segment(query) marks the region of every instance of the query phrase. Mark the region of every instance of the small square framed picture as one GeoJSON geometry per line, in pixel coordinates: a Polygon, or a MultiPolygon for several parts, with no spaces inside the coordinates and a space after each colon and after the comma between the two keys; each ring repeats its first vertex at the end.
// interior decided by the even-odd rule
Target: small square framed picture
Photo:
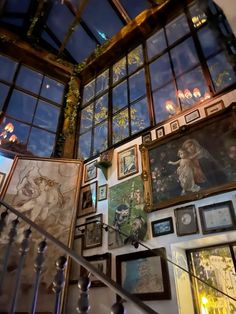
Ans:
{"type": "Polygon", "coordinates": [[[190,205],[190,206],[183,207],[175,209],[176,225],[176,227],[177,235],[180,236],[188,235],[198,233],[198,225],[197,221],[196,210],[194,205],[190,205]]]}
{"type": "Polygon", "coordinates": [[[213,114],[223,109],[224,107],[224,103],[221,99],[221,101],[215,103],[208,106],[204,108],[206,116],[212,115],[213,114]]]}
{"type": "Polygon", "coordinates": [[[200,113],[198,109],[197,109],[193,111],[188,114],[186,114],[184,118],[185,118],[185,121],[187,124],[198,119],[199,117],[200,119],[200,113]]]}
{"type": "Polygon", "coordinates": [[[118,152],[117,158],[118,168],[117,166],[118,172],[118,180],[119,180],[134,174],[138,172],[138,162],[137,145],[135,145],[131,147],[122,151],[118,152]]]}
{"type": "Polygon", "coordinates": [[[163,125],[161,128],[160,126],[157,130],[156,128],[156,137],[157,139],[162,138],[165,134],[165,130],[163,125]]]}
{"type": "Polygon", "coordinates": [[[232,201],[224,201],[226,202],[221,202],[216,204],[206,205],[208,206],[199,207],[199,211],[202,229],[202,234],[206,234],[225,231],[234,230],[236,229],[236,221],[235,214],[232,201]]]}
{"type": "Polygon", "coordinates": [[[150,143],[152,141],[151,132],[149,132],[142,135],[142,142],[143,144],[150,143]]]}
{"type": "Polygon", "coordinates": [[[96,247],[102,246],[103,230],[102,226],[103,224],[103,214],[99,214],[94,216],[86,218],[85,223],[85,229],[83,241],[83,250],[88,249],[96,247]]]}
{"type": "Polygon", "coordinates": [[[96,212],[97,202],[97,182],[94,182],[89,185],[83,186],[80,191],[80,195],[78,213],[78,217],[80,217],[91,214],[96,212]]]}
{"type": "Polygon", "coordinates": [[[105,184],[98,187],[98,201],[101,201],[107,199],[107,196],[108,186],[109,185],[105,184]]]}
{"type": "Polygon", "coordinates": [[[179,128],[179,122],[180,121],[176,120],[170,123],[170,127],[172,132],[177,131],[179,128]]]}
{"type": "Polygon", "coordinates": [[[95,164],[97,163],[97,160],[94,161],[84,165],[84,182],[86,182],[96,178],[97,176],[97,168],[95,164]]]}
{"type": "Polygon", "coordinates": [[[152,229],[152,233],[153,237],[155,237],[169,234],[174,232],[173,225],[172,217],[167,217],[169,218],[166,218],[154,221],[151,222],[152,229]]]}

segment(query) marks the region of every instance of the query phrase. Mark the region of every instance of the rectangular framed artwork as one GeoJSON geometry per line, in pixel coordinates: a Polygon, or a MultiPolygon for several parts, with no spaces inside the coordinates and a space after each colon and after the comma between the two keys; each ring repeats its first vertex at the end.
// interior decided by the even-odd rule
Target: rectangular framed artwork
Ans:
{"type": "Polygon", "coordinates": [[[204,108],[206,116],[212,115],[213,114],[223,109],[224,108],[224,104],[223,101],[219,101],[219,102],[212,104],[204,108]]]}
{"type": "Polygon", "coordinates": [[[107,198],[108,190],[108,186],[109,185],[105,184],[98,187],[98,201],[106,200],[107,198]]]}
{"type": "Polygon", "coordinates": [[[137,145],[135,145],[131,147],[122,151],[118,152],[117,158],[118,168],[117,166],[118,172],[118,180],[119,180],[132,175],[138,172],[138,160],[137,149],[137,145]]]}
{"type": "Polygon", "coordinates": [[[142,135],[142,142],[143,144],[150,143],[152,141],[151,132],[149,132],[142,135]]]}
{"type": "Polygon", "coordinates": [[[84,165],[84,182],[87,182],[96,178],[97,176],[97,167],[94,165],[98,162],[97,161],[96,159],[95,161],[93,161],[84,165]]]}
{"type": "Polygon", "coordinates": [[[202,233],[205,234],[235,230],[236,228],[236,219],[233,205],[232,201],[224,201],[226,202],[222,202],[201,207],[199,207],[199,211],[201,222],[202,229],[202,233]]]}
{"type": "Polygon", "coordinates": [[[236,184],[236,113],[233,106],[220,112],[212,117],[208,117],[189,126],[184,130],[166,136],[161,140],[154,141],[148,145],[140,145],[144,183],[145,199],[145,208],[148,212],[183,203],[214,194],[235,189],[236,184]]]}
{"type": "Polygon", "coordinates": [[[176,225],[176,231],[178,236],[182,236],[192,234],[198,233],[198,225],[197,221],[196,210],[194,205],[190,205],[190,206],[183,207],[175,209],[176,225]]]}
{"type": "Polygon", "coordinates": [[[142,300],[153,300],[170,299],[171,297],[169,278],[168,268],[167,261],[163,257],[167,256],[164,248],[150,250],[121,255],[116,256],[116,278],[118,283],[126,290],[130,293],[133,294],[142,300]]]}
{"type": "Polygon", "coordinates": [[[195,110],[185,115],[185,121],[187,124],[192,122],[198,119],[199,117],[200,119],[200,113],[198,109],[195,110]]]}
{"type": "Polygon", "coordinates": [[[169,218],[166,218],[154,221],[151,222],[152,230],[152,236],[155,237],[169,234],[174,232],[172,217],[167,217],[169,218]]]}
{"type": "Polygon", "coordinates": [[[164,126],[162,126],[157,129],[156,130],[156,137],[157,139],[161,138],[165,135],[165,131],[164,126]]]}
{"type": "Polygon", "coordinates": [[[80,193],[79,205],[78,212],[78,217],[80,217],[94,213],[96,213],[97,201],[97,182],[93,182],[92,184],[88,185],[82,187],[80,193]]]}
{"type": "Polygon", "coordinates": [[[96,247],[102,246],[103,232],[102,224],[103,222],[103,214],[99,214],[94,216],[86,218],[85,223],[85,228],[83,245],[83,249],[88,249],[96,247]]]}

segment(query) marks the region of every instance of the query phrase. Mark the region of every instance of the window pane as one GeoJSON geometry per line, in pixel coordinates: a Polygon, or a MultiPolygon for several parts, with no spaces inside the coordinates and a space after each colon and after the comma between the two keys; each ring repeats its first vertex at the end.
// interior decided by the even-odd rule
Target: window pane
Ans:
{"type": "Polygon", "coordinates": [[[4,129],[3,128],[9,123],[12,123],[14,127],[14,130],[12,134],[16,135],[17,139],[17,143],[19,143],[23,145],[25,145],[25,151],[26,149],[26,144],[28,137],[30,129],[30,127],[29,126],[19,122],[12,119],[4,118],[0,126],[0,128],[4,129]]]}
{"type": "Polygon", "coordinates": [[[19,119],[25,122],[32,122],[34,112],[36,104],[37,99],[33,97],[18,91],[14,90],[10,99],[6,113],[11,116],[15,118],[19,119]]]}
{"type": "Polygon", "coordinates": [[[64,91],[64,86],[63,84],[59,82],[49,78],[50,77],[45,77],[43,83],[41,92],[41,96],[51,100],[59,104],[63,103],[62,102],[64,91]]]}
{"type": "Polygon", "coordinates": [[[155,113],[156,123],[158,123],[176,114],[180,111],[180,109],[177,103],[175,86],[172,82],[171,84],[169,84],[163,88],[153,93],[154,109],[155,113]]]}
{"type": "Polygon", "coordinates": [[[101,92],[108,88],[109,72],[109,70],[107,70],[105,71],[97,77],[96,82],[96,95],[97,95],[101,92]]]}
{"type": "Polygon", "coordinates": [[[211,29],[207,27],[204,27],[204,28],[198,31],[198,35],[201,46],[205,57],[207,57],[214,53],[215,53],[223,48],[223,47],[219,39],[219,34],[215,29],[214,31],[211,29]]]}
{"type": "Polygon", "coordinates": [[[118,85],[114,88],[113,87],[112,93],[113,109],[113,113],[114,113],[126,106],[127,106],[127,81],[125,80],[124,82],[118,85]]]}
{"type": "Polygon", "coordinates": [[[162,29],[160,30],[149,38],[148,37],[147,44],[147,48],[148,58],[149,60],[156,55],[162,52],[167,46],[164,34],[164,30],[162,29]]]}
{"type": "MultiPolygon", "coordinates": [[[[200,250],[190,253],[192,272],[198,277],[227,294],[235,297],[236,293],[235,270],[229,247],[227,246],[222,246],[213,248],[200,250]]],[[[202,310],[201,313],[211,313],[235,313],[236,302],[226,297],[219,292],[211,288],[200,281],[193,278],[194,282],[194,288],[195,299],[198,303],[198,307],[202,310]]]]}
{"type": "Polygon", "coordinates": [[[131,73],[133,72],[139,67],[143,64],[143,54],[142,47],[141,45],[139,46],[133,50],[128,54],[128,69],[129,73],[131,73]]]}
{"type": "Polygon", "coordinates": [[[152,63],[150,65],[150,71],[152,90],[159,88],[169,81],[173,79],[173,76],[170,63],[169,56],[170,55],[166,54],[156,60],[152,63]]]}
{"type": "Polygon", "coordinates": [[[131,102],[146,94],[146,88],[145,81],[144,70],[142,69],[130,77],[129,80],[130,96],[130,100],[131,102]]]}
{"type": "Polygon", "coordinates": [[[186,17],[183,13],[182,15],[179,16],[171,22],[165,27],[168,41],[169,46],[170,45],[182,37],[190,31],[186,17]]]}
{"type": "Polygon", "coordinates": [[[92,80],[91,82],[86,85],[85,86],[83,92],[83,104],[86,104],[88,102],[94,97],[95,93],[95,80],[92,80]]]}
{"type": "Polygon", "coordinates": [[[197,28],[204,24],[207,20],[207,16],[206,15],[200,8],[197,4],[194,4],[189,10],[192,18],[192,22],[195,28],[197,28]]]}
{"type": "Polygon", "coordinates": [[[0,79],[10,82],[12,81],[17,67],[18,63],[8,58],[1,55],[0,56],[0,79]]]}
{"type": "Polygon", "coordinates": [[[108,141],[107,142],[108,135],[107,122],[105,122],[101,124],[94,128],[94,144],[93,155],[97,154],[102,151],[107,149],[108,141]]]}
{"type": "Polygon", "coordinates": [[[20,86],[21,87],[34,93],[38,94],[40,89],[43,76],[41,73],[34,71],[24,66],[23,65],[20,69],[19,73],[17,76],[16,85],[20,86]]]}
{"type": "Polygon", "coordinates": [[[126,68],[126,57],[123,58],[113,65],[112,72],[113,70],[113,83],[117,82],[119,80],[123,77],[127,75],[126,68]]]}
{"type": "Polygon", "coordinates": [[[79,145],[78,158],[82,158],[86,159],[90,157],[91,143],[91,131],[88,132],[84,134],[79,137],[79,145]]]}
{"type": "Polygon", "coordinates": [[[128,137],[129,135],[129,124],[128,113],[128,109],[126,109],[124,110],[113,117],[113,123],[112,121],[113,131],[113,144],[114,144],[128,137]]]}
{"type": "Polygon", "coordinates": [[[192,38],[190,38],[186,40],[181,44],[171,50],[171,56],[173,63],[176,76],[177,75],[181,74],[186,71],[190,69],[199,62],[194,44],[192,38]]]}
{"type": "Polygon", "coordinates": [[[209,93],[205,80],[202,70],[200,67],[199,67],[188,73],[184,75],[183,75],[177,79],[178,92],[177,94],[182,105],[183,110],[184,109],[193,106],[196,102],[203,101],[208,98],[210,94],[209,93]]]}
{"type": "Polygon", "coordinates": [[[219,91],[226,87],[231,85],[236,82],[236,75],[232,65],[227,58],[225,52],[223,52],[208,60],[207,62],[209,69],[214,85],[216,91],[219,91]]]}
{"type": "Polygon", "coordinates": [[[34,124],[40,127],[56,132],[57,128],[60,111],[58,108],[47,103],[42,101],[39,101],[37,107],[33,123],[34,124]]]}
{"type": "Polygon", "coordinates": [[[108,96],[106,93],[105,95],[98,99],[95,103],[95,124],[96,124],[107,118],[108,114],[108,96]]]}
{"type": "Polygon", "coordinates": [[[134,104],[136,105],[131,106],[130,110],[131,118],[131,133],[134,134],[150,126],[150,122],[149,117],[147,102],[147,98],[145,98],[140,101],[136,103],[134,104]]]}
{"type": "Polygon", "coordinates": [[[4,84],[0,83],[0,111],[2,110],[3,106],[9,90],[9,86],[8,86],[4,84]]]}
{"type": "Polygon", "coordinates": [[[35,128],[32,128],[29,140],[28,146],[28,150],[32,152],[34,155],[44,157],[49,157],[52,155],[55,141],[55,134],[50,133],[46,131],[35,128]]]}
{"type": "Polygon", "coordinates": [[[86,107],[86,108],[82,110],[81,116],[81,120],[80,133],[82,133],[88,129],[92,127],[93,115],[93,110],[94,104],[92,104],[86,107]]]}

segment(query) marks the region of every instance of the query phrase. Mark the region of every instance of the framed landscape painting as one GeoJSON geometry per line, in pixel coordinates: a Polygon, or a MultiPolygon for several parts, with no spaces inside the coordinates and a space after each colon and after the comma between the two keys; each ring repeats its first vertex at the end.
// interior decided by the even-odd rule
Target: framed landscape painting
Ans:
{"type": "Polygon", "coordinates": [[[146,210],[151,211],[186,202],[205,197],[210,195],[235,189],[236,185],[236,115],[234,107],[229,107],[222,112],[204,119],[189,126],[184,130],[168,135],[162,140],[153,141],[149,146],[141,145],[140,147],[142,160],[146,210]]]}
{"type": "MultiPolygon", "coordinates": [[[[2,194],[4,201],[15,208],[57,239],[70,247],[72,246],[78,199],[83,164],[81,161],[73,160],[54,159],[26,157],[16,157],[13,164],[2,194]]],[[[47,242],[46,262],[41,276],[41,280],[39,288],[39,296],[37,308],[38,312],[53,312],[53,306],[54,294],[51,288],[56,272],[55,262],[62,253],[58,248],[47,242]]],[[[30,248],[26,259],[21,280],[20,293],[21,297],[24,302],[18,302],[17,312],[28,312],[32,299],[33,284],[35,276],[35,271],[32,265],[37,253],[38,244],[42,239],[41,235],[36,232],[32,229],[32,234],[30,248]]],[[[7,299],[11,300],[15,279],[13,275],[15,271],[16,262],[19,258],[19,248],[26,225],[21,221],[17,229],[17,233],[16,242],[13,244],[8,266],[8,274],[5,285],[7,299]]],[[[11,221],[16,218],[14,214],[8,213],[8,225],[1,234],[0,239],[0,250],[3,251],[3,247],[6,242],[6,238],[11,226],[11,221]]],[[[0,309],[8,312],[4,299],[0,298],[0,309]]],[[[66,272],[66,281],[67,283],[69,267],[66,272]]]]}

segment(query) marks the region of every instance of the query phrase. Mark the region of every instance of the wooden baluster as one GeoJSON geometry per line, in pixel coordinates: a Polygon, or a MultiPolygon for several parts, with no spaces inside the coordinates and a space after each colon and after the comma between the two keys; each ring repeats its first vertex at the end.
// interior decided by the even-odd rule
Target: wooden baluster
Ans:
{"type": "Polygon", "coordinates": [[[38,246],[38,251],[37,256],[35,260],[34,267],[36,273],[35,277],[35,281],[34,285],[33,294],[32,304],[30,314],[34,314],[36,309],[38,295],[38,291],[40,279],[41,271],[42,273],[43,266],[45,259],[44,255],[47,248],[47,245],[46,240],[44,240],[40,242],[38,246]]]}
{"type": "Polygon", "coordinates": [[[111,314],[123,314],[125,313],[125,309],[122,303],[121,302],[117,302],[113,304],[111,308],[111,314]]]}
{"type": "Polygon", "coordinates": [[[1,234],[1,233],[6,225],[6,221],[5,220],[8,214],[8,213],[7,209],[6,211],[2,212],[0,216],[1,217],[0,220],[0,236],[1,234]]]}
{"type": "Polygon", "coordinates": [[[53,291],[54,291],[56,295],[54,311],[54,314],[58,314],[60,313],[60,309],[61,293],[64,286],[64,283],[65,279],[64,274],[65,268],[67,264],[67,260],[65,256],[60,256],[56,263],[57,272],[54,278],[53,285],[53,291]]]}
{"type": "Polygon", "coordinates": [[[5,252],[5,257],[4,255],[2,270],[0,274],[0,295],[2,292],[2,286],[4,281],[4,277],[6,272],[8,261],[10,253],[11,247],[14,241],[17,234],[17,226],[19,222],[18,218],[16,219],[15,219],[11,222],[12,226],[10,230],[8,235],[9,237],[5,252]]]}
{"type": "Polygon", "coordinates": [[[20,255],[19,262],[17,270],[16,277],[15,287],[13,293],[12,302],[10,312],[10,314],[14,314],[15,313],[18,295],[19,290],[20,286],[21,279],[21,275],[23,268],[25,259],[27,254],[29,250],[30,238],[32,233],[30,228],[27,229],[23,231],[24,237],[20,246],[19,253],[20,255]]]}
{"type": "Polygon", "coordinates": [[[78,281],[78,286],[81,292],[80,291],[80,296],[78,302],[78,306],[76,309],[78,313],[83,314],[87,314],[90,309],[90,307],[88,299],[89,299],[88,293],[89,287],[90,289],[91,282],[88,276],[87,277],[83,276],[85,277],[80,277],[78,281]]]}

